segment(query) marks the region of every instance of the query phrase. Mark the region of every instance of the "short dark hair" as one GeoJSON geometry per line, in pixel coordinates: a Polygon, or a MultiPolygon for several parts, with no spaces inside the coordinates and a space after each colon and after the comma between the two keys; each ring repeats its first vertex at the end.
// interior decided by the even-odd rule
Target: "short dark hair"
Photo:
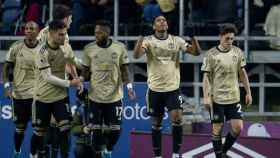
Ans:
{"type": "Polygon", "coordinates": [[[60,20],[64,19],[64,18],[69,16],[73,14],[72,13],[71,9],[67,6],[60,4],[56,5],[55,4],[53,11],[53,19],[56,20],[60,20]]]}
{"type": "Polygon", "coordinates": [[[107,27],[111,29],[111,23],[109,21],[105,20],[100,20],[96,21],[96,22],[95,26],[100,25],[98,26],[103,26],[107,27]]]}
{"type": "Polygon", "coordinates": [[[228,24],[224,24],[220,26],[220,35],[223,35],[228,33],[232,33],[237,34],[238,32],[238,31],[235,25],[230,23],[226,23],[228,24]]]}
{"type": "Polygon", "coordinates": [[[162,17],[166,18],[163,14],[159,14],[161,15],[158,15],[152,18],[154,19],[152,20],[153,22],[154,25],[156,19],[161,16],[164,16],[162,17]]]}
{"type": "Polygon", "coordinates": [[[59,29],[63,29],[67,27],[65,23],[63,21],[59,20],[54,20],[50,22],[49,25],[49,31],[55,31],[59,29]]]}

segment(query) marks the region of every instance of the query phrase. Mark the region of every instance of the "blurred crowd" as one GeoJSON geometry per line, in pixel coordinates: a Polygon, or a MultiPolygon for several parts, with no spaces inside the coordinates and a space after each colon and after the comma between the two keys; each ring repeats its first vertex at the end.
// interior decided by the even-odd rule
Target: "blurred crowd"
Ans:
{"type": "MultiPolygon", "coordinates": [[[[241,34],[244,27],[244,0],[184,0],[185,5],[184,12],[184,20],[185,18],[184,29],[186,34],[191,31],[199,35],[213,35],[217,34],[217,25],[228,22],[236,24],[241,34]]],[[[174,34],[178,34],[179,14],[179,0],[119,0],[119,15],[119,35],[137,35],[142,31],[151,31],[151,23],[156,16],[162,14],[166,17],[170,26],[169,31],[174,34]]],[[[1,6],[0,12],[1,16],[0,23],[0,31],[1,35],[22,35],[22,27],[26,21],[32,20],[38,23],[42,27],[48,23],[50,7],[49,4],[49,0],[0,0],[1,6]]],[[[54,0],[54,5],[59,4],[63,4],[72,7],[73,22],[69,34],[72,35],[93,35],[93,30],[92,28],[97,20],[104,19],[114,22],[114,0],[54,0]]],[[[256,35],[272,34],[268,31],[271,24],[264,26],[270,10],[274,7],[274,13],[278,14],[275,8],[278,4],[280,0],[249,0],[250,20],[249,30],[252,35],[256,35]]]]}

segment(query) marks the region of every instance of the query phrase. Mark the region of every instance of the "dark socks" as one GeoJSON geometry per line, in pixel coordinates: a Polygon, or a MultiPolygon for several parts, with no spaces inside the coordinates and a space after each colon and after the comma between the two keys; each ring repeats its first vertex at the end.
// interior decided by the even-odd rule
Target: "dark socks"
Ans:
{"type": "Polygon", "coordinates": [[[31,139],[31,154],[34,155],[38,152],[36,151],[44,151],[43,142],[44,142],[43,140],[43,136],[39,136],[35,134],[34,133],[31,139]]]}
{"type": "Polygon", "coordinates": [[[65,130],[67,131],[59,131],[59,136],[61,137],[57,138],[59,140],[61,155],[62,158],[67,158],[68,156],[69,151],[71,142],[70,141],[70,135],[69,130],[65,130]]]}
{"type": "Polygon", "coordinates": [[[24,133],[20,133],[16,132],[14,134],[14,138],[15,150],[16,152],[20,152],[21,145],[23,141],[24,137],[24,133]]]}
{"type": "Polygon", "coordinates": [[[238,135],[239,134],[237,134],[232,131],[231,131],[227,134],[225,142],[223,146],[223,151],[222,149],[223,153],[225,153],[230,149],[237,139],[238,135]]]}
{"type": "Polygon", "coordinates": [[[174,125],[172,129],[173,143],[173,153],[179,153],[180,148],[182,143],[182,136],[183,130],[181,125],[175,125],[175,127],[174,125]]]}
{"type": "Polygon", "coordinates": [[[161,156],[161,136],[162,138],[161,130],[159,129],[152,129],[152,137],[153,147],[154,155],[157,156],[161,156]]]}
{"type": "Polygon", "coordinates": [[[117,143],[120,136],[120,130],[112,130],[107,134],[107,137],[108,141],[107,146],[106,146],[108,151],[112,151],[115,144],[117,143]]]}
{"type": "Polygon", "coordinates": [[[214,135],[213,133],[212,138],[212,142],[214,150],[216,157],[217,158],[222,158],[222,142],[221,135],[214,135]]]}

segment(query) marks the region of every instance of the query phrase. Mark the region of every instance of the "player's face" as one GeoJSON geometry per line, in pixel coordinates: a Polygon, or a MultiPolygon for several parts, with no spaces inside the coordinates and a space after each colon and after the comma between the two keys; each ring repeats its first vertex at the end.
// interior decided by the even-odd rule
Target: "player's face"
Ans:
{"type": "Polygon", "coordinates": [[[64,17],[64,22],[67,27],[67,29],[69,29],[72,22],[72,15],[69,16],[65,18],[64,17]]]}
{"type": "Polygon", "coordinates": [[[67,33],[67,28],[63,28],[65,29],[59,29],[55,31],[51,32],[51,37],[52,37],[55,44],[60,45],[64,45],[65,40],[67,33]]]}
{"type": "Polygon", "coordinates": [[[234,41],[235,35],[234,33],[227,33],[223,35],[220,35],[220,43],[222,47],[226,49],[230,49],[232,46],[234,41]]]}
{"type": "Polygon", "coordinates": [[[108,28],[104,26],[97,25],[95,28],[95,35],[97,43],[102,43],[102,42],[107,40],[109,36],[108,28]]]}
{"type": "Polygon", "coordinates": [[[153,29],[157,32],[164,32],[168,30],[168,25],[165,17],[163,16],[159,16],[154,20],[153,29]]]}
{"type": "Polygon", "coordinates": [[[28,22],[25,26],[24,32],[25,34],[25,38],[28,40],[32,40],[36,39],[37,35],[38,35],[39,31],[38,25],[34,22],[28,22]]]}

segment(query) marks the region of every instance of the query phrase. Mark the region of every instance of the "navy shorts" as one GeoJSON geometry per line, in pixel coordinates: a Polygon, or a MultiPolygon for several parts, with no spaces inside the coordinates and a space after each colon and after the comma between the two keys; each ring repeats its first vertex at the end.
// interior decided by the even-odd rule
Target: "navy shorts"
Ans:
{"type": "Polygon", "coordinates": [[[167,92],[157,92],[153,91],[150,89],[149,88],[146,95],[147,113],[148,115],[153,116],[160,117],[158,116],[163,116],[165,111],[165,107],[168,111],[168,112],[176,109],[183,109],[182,107],[183,103],[183,99],[181,95],[181,93],[179,89],[173,91],[167,92]]]}
{"type": "Polygon", "coordinates": [[[50,124],[51,115],[53,115],[56,121],[59,122],[63,120],[68,120],[70,121],[71,116],[71,112],[69,104],[69,99],[67,98],[54,102],[50,103],[46,103],[38,101],[36,101],[32,108],[32,121],[33,125],[40,127],[48,127],[50,124]]]}
{"type": "Polygon", "coordinates": [[[238,101],[238,103],[230,104],[221,104],[213,103],[213,107],[212,105],[210,112],[210,116],[212,123],[224,123],[226,121],[233,119],[243,119],[243,112],[241,110],[241,105],[238,101]]]}
{"type": "Polygon", "coordinates": [[[103,124],[107,126],[114,125],[121,125],[122,117],[122,112],[123,110],[122,101],[120,100],[116,102],[110,103],[98,103],[90,100],[89,113],[90,120],[88,121],[94,125],[98,125],[102,126],[103,124]]]}
{"type": "Polygon", "coordinates": [[[26,124],[31,120],[32,112],[32,107],[33,99],[13,99],[13,120],[15,124],[26,124]]]}

